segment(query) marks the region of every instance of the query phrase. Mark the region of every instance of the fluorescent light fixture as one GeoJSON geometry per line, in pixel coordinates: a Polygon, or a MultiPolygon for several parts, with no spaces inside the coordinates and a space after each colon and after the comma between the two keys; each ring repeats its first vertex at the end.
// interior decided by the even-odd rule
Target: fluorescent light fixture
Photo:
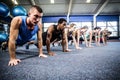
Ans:
{"type": "Polygon", "coordinates": [[[16,6],[17,4],[18,6],[18,2],[16,0],[12,0],[16,6]]]}
{"type": "Polygon", "coordinates": [[[50,0],[51,3],[54,4],[54,0],[50,0]]]}
{"type": "Polygon", "coordinates": [[[92,1],[90,0],[86,0],[86,3],[90,3],[92,1]]]}

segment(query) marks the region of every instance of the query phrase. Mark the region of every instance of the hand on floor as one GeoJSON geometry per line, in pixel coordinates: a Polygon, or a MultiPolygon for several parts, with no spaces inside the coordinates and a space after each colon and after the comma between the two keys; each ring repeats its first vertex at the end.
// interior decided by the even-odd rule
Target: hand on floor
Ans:
{"type": "Polygon", "coordinates": [[[83,48],[79,47],[75,48],[78,49],[79,49],[79,50],[83,48]]]}
{"type": "Polygon", "coordinates": [[[69,52],[73,50],[67,49],[63,52],[69,52]]]}
{"type": "Polygon", "coordinates": [[[14,66],[18,64],[18,63],[22,61],[19,59],[11,59],[8,64],[8,66],[14,66]]]}
{"type": "Polygon", "coordinates": [[[56,54],[54,52],[50,52],[48,53],[50,56],[54,56],[56,54]]]}
{"type": "Polygon", "coordinates": [[[44,54],[40,54],[39,57],[47,58],[48,56],[44,54]]]}

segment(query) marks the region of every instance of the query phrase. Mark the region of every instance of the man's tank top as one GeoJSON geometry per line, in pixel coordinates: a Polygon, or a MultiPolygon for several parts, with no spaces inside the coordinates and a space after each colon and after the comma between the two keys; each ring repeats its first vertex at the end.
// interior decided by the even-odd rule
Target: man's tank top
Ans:
{"type": "MultiPolygon", "coordinates": [[[[52,42],[56,39],[63,39],[61,38],[63,34],[62,33],[63,30],[57,30],[57,25],[53,25],[54,27],[54,31],[52,33],[52,37],[50,41],[51,42],[52,42]]],[[[47,33],[48,29],[46,32],[42,33],[43,45],[46,45],[46,41],[47,33]]]]}
{"type": "Polygon", "coordinates": [[[26,21],[27,17],[28,16],[20,16],[22,19],[22,23],[19,29],[18,37],[16,43],[18,45],[22,45],[29,41],[30,41],[30,40],[38,31],[38,27],[39,26],[35,25],[33,30],[29,30],[27,27],[26,21]]]}

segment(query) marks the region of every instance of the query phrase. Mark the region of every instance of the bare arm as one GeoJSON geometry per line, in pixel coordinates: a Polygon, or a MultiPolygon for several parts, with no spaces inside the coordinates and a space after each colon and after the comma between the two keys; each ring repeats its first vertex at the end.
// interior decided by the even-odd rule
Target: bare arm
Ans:
{"type": "Polygon", "coordinates": [[[51,25],[48,29],[47,34],[46,43],[47,51],[50,56],[53,56],[54,54],[55,53],[51,52],[50,47],[50,41],[52,37],[52,32],[54,29],[55,28],[51,25]]]}
{"type": "Polygon", "coordinates": [[[89,32],[90,38],[89,43],[89,47],[92,47],[91,42],[92,44],[92,36],[93,32],[91,31],[89,32]]]}
{"type": "Polygon", "coordinates": [[[87,48],[88,46],[87,36],[85,36],[86,34],[84,31],[83,35],[85,42],[87,48]]]}
{"type": "Polygon", "coordinates": [[[39,29],[37,34],[38,44],[39,52],[39,56],[40,58],[43,54],[42,48],[43,44],[41,43],[43,42],[42,39],[42,25],[43,24],[39,23],[38,24],[39,29]]]}
{"type": "Polygon", "coordinates": [[[100,46],[100,32],[101,31],[95,33],[95,42],[97,46],[100,46]]]}
{"type": "Polygon", "coordinates": [[[64,53],[67,48],[68,50],[68,42],[67,35],[68,31],[67,33],[67,28],[65,28],[62,34],[63,34],[62,37],[62,48],[64,53]],[[66,45],[66,49],[65,47],[66,45]]]}
{"type": "Polygon", "coordinates": [[[79,43],[80,35],[80,31],[81,30],[77,29],[73,31],[72,36],[74,44],[77,50],[78,49],[83,49],[79,47],[79,43]],[[77,40],[76,38],[77,36],[77,40]]]}
{"type": "Polygon", "coordinates": [[[79,48],[79,44],[80,42],[79,43],[80,39],[80,30],[78,28],[77,33],[77,43],[79,48]]]}
{"type": "Polygon", "coordinates": [[[16,52],[15,48],[16,50],[16,45],[15,45],[18,34],[19,30],[19,27],[22,21],[19,17],[14,17],[16,18],[13,18],[12,22],[11,20],[10,33],[8,47],[10,56],[10,60],[8,65],[12,65],[11,66],[19,64],[17,63],[21,61],[18,59],[16,59],[15,50],[16,52]]]}
{"type": "Polygon", "coordinates": [[[104,46],[105,44],[105,34],[103,30],[102,32],[102,39],[104,46]]]}
{"type": "Polygon", "coordinates": [[[62,39],[62,44],[63,52],[68,52],[72,50],[68,49],[68,28],[64,28],[62,39]]]}
{"type": "MultiPolygon", "coordinates": [[[[73,41],[76,48],[77,50],[78,46],[78,45],[75,38],[76,34],[76,31],[73,31],[72,34],[73,41]]],[[[78,35],[77,36],[78,38],[78,35]]]]}
{"type": "Polygon", "coordinates": [[[101,31],[99,31],[98,34],[98,43],[97,41],[99,47],[100,45],[100,35],[101,31]]]}
{"type": "Polygon", "coordinates": [[[98,33],[95,33],[95,42],[97,46],[98,44],[98,33]]]}

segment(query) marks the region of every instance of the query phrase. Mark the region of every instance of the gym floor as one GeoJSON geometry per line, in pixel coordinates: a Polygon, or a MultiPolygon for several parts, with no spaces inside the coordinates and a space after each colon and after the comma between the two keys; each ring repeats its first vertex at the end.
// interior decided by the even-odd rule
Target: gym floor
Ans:
{"type": "MultiPolygon", "coordinates": [[[[12,66],[8,66],[9,57],[8,50],[6,51],[0,51],[0,80],[120,80],[120,42],[108,42],[108,45],[104,46],[97,47],[91,48],[86,48],[83,43],[83,45],[80,45],[84,48],[81,50],[77,50],[73,47],[75,46],[69,46],[72,50],[72,52],[62,52],[62,50],[61,46],[51,47],[52,51],[53,51],[57,54],[54,56],[48,56],[48,58],[39,58],[38,56],[38,52],[37,48],[33,45],[31,45],[29,50],[27,50],[26,51],[25,46],[21,47],[18,47],[16,52],[17,56],[17,58],[21,59],[22,61],[19,65],[11,67],[12,66]]],[[[43,47],[43,51],[46,55],[46,49],[47,48],[43,47]]],[[[93,44],[94,46],[94,43],[93,44]]]]}

